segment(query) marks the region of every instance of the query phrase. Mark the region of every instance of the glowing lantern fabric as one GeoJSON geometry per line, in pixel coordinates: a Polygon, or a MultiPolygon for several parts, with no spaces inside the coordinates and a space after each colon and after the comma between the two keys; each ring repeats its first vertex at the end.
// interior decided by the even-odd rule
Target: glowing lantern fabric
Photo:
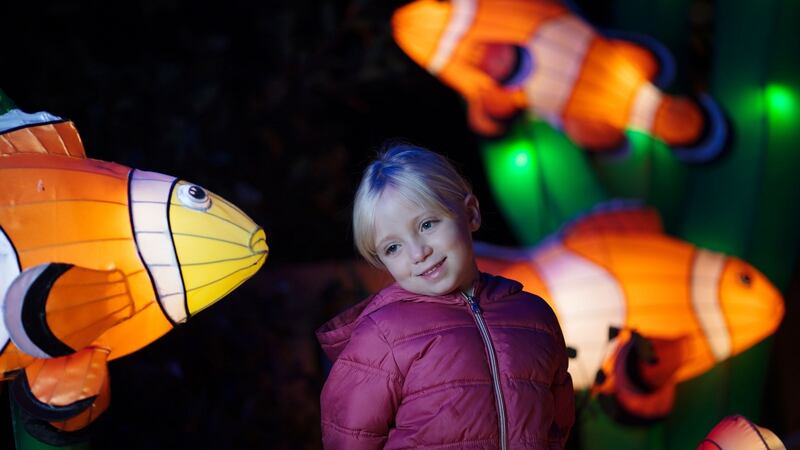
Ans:
{"type": "Polygon", "coordinates": [[[82,428],[95,419],[108,405],[109,391],[106,362],[138,350],[198,312],[216,302],[257,272],[269,254],[264,231],[236,207],[201,187],[172,177],[87,158],[74,125],[49,115],[49,122],[29,124],[41,119],[12,110],[21,125],[0,133],[0,300],[4,317],[0,325],[0,375],[4,380],[15,376],[11,392],[22,409],[59,429],[70,431],[82,428]]]}
{"type": "Polygon", "coordinates": [[[696,450],[785,450],[786,448],[779,438],[770,430],[756,425],[743,416],[731,416],[724,419],[713,428],[696,450]]]}
{"type": "Polygon", "coordinates": [[[661,62],[649,49],[628,41],[604,37],[559,2],[543,0],[418,0],[398,9],[393,16],[394,37],[399,45],[413,60],[460,93],[467,100],[469,122],[476,132],[494,136],[504,130],[504,122],[520,110],[525,110],[545,120],[568,135],[575,143],[589,150],[617,150],[624,142],[624,132],[629,129],[652,134],[677,150],[678,156],[687,160],[698,161],[711,159],[722,150],[727,133],[724,117],[710,97],[702,97],[700,102],[665,94],[652,82],[659,72],[661,62]]]}
{"type": "Polygon", "coordinates": [[[528,291],[536,293],[546,299],[556,311],[568,345],[578,352],[569,365],[575,389],[589,389],[613,397],[627,413],[637,417],[653,419],[665,416],[671,408],[675,384],[702,374],[719,362],[742,352],[773,333],[780,323],[784,313],[783,298],[766,277],[753,267],[737,258],[699,248],[664,234],[657,213],[625,203],[610,203],[602,206],[571,224],[536,247],[524,250],[504,249],[483,244],[475,246],[481,270],[519,280],[528,291]],[[643,357],[647,352],[654,352],[656,359],[643,357]]]}

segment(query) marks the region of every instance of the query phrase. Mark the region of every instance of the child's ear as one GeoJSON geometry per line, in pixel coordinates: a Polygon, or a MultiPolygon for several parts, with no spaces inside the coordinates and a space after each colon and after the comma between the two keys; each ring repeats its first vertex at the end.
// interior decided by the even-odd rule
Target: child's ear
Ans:
{"type": "Polygon", "coordinates": [[[479,205],[479,202],[476,196],[472,194],[468,194],[465,198],[464,202],[466,217],[468,225],[471,232],[475,232],[480,228],[481,222],[481,217],[479,205]]]}

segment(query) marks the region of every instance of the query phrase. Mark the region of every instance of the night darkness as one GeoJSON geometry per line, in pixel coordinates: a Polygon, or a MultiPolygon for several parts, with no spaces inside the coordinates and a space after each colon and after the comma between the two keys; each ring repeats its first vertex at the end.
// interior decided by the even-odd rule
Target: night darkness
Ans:
{"type": "MultiPolygon", "coordinates": [[[[408,59],[392,40],[388,18],[401,1],[327,0],[193,2],[151,0],[134,2],[73,1],[5,2],[0,8],[4,41],[0,87],[21,109],[30,112],[45,110],[76,122],[89,157],[174,176],[197,183],[235,203],[266,230],[271,254],[259,273],[222,302],[137,353],[110,363],[112,405],[99,421],[92,448],[320,449],[318,396],[323,382],[323,363],[312,330],[344,306],[357,300],[359,293],[347,287],[309,283],[308,295],[301,300],[291,298],[291,282],[276,276],[283,267],[354,258],[350,226],[352,196],[363,167],[388,138],[401,138],[448,155],[472,182],[485,218],[476,238],[509,245],[517,243],[493,201],[483,171],[478,138],[468,128],[462,98],[408,59]]],[[[3,391],[0,408],[0,448],[11,448],[7,394],[3,391]]],[[[583,3],[589,16],[602,23],[607,0],[583,3]]],[[[686,84],[703,84],[703,72],[682,75],[686,84]]]]}
{"type": "MultiPolygon", "coordinates": [[[[94,448],[320,448],[318,398],[323,376],[312,331],[338,308],[285,298],[269,276],[286,264],[326,261],[354,257],[350,227],[351,200],[362,168],[388,138],[401,138],[449,155],[473,183],[485,215],[482,233],[495,235],[498,242],[515,243],[483,180],[477,138],[468,130],[461,98],[406,58],[390,37],[389,16],[399,2],[321,1],[192,3],[171,1],[115,2],[7,2],[1,7],[5,40],[0,87],[23,111],[49,111],[76,122],[89,157],[176,176],[202,185],[235,203],[267,230],[271,256],[259,274],[219,304],[134,355],[110,363],[113,402],[93,440],[94,448]]],[[[356,299],[328,286],[325,299],[339,296],[339,307],[356,299]]],[[[3,426],[8,428],[7,407],[0,408],[3,426]]],[[[0,434],[10,438],[10,428],[0,434]]]]}

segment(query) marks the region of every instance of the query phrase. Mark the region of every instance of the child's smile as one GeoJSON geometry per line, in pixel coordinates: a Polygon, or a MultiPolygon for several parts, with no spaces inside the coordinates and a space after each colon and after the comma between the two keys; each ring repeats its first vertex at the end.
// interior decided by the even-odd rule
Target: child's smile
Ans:
{"type": "Polygon", "coordinates": [[[445,261],[446,257],[441,260],[442,261],[437,262],[434,266],[418,275],[429,279],[434,279],[443,271],[439,270],[445,261]]]}

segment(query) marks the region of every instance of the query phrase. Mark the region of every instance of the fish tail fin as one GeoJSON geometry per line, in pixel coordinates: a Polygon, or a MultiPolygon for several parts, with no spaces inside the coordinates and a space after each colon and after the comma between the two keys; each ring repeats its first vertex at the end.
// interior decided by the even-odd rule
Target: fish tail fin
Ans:
{"type": "Polygon", "coordinates": [[[705,119],[700,104],[689,98],[663,95],[655,111],[651,130],[652,134],[671,146],[687,145],[697,141],[704,131],[705,119]]]}
{"type": "Polygon", "coordinates": [[[653,114],[650,132],[670,146],[678,158],[686,162],[700,163],[714,159],[725,150],[728,139],[728,125],[725,116],[717,103],[709,96],[704,94],[696,98],[680,97],[665,95],[650,97],[658,102],[653,114]]]}
{"type": "Polygon", "coordinates": [[[693,102],[696,110],[700,115],[702,125],[693,139],[687,142],[678,142],[671,145],[673,152],[678,158],[686,162],[700,163],[712,160],[721,155],[726,149],[730,140],[730,129],[727,118],[718,103],[710,96],[706,94],[702,94],[694,100],[684,100],[693,102]]]}
{"type": "MultiPolygon", "coordinates": [[[[723,152],[729,139],[729,126],[724,113],[714,99],[705,93],[692,98],[663,95],[653,118],[652,133],[672,147],[677,157],[683,161],[697,163],[713,160],[723,152]]],[[[607,30],[602,33],[611,40],[617,51],[641,70],[653,86],[662,89],[670,85],[675,78],[676,64],[673,56],[669,49],[653,37],[635,32],[615,30],[607,30]]]]}
{"type": "Polygon", "coordinates": [[[512,93],[508,93],[495,89],[485,88],[480,91],[468,101],[468,120],[471,128],[476,132],[485,136],[498,136],[504,133],[508,127],[508,125],[517,115],[520,111],[519,102],[517,96],[512,93]]]}
{"type": "Polygon", "coordinates": [[[110,396],[107,365],[108,350],[96,347],[91,347],[71,355],[50,359],[39,359],[27,367],[13,381],[10,392],[15,403],[26,415],[26,429],[33,435],[44,442],[56,445],[64,445],[64,439],[71,438],[67,432],[74,432],[86,427],[92,422],[108,407],[110,396]]]}
{"type": "Polygon", "coordinates": [[[48,358],[67,355],[87,346],[109,328],[129,318],[135,310],[125,274],[117,270],[101,271],[79,267],[68,264],[51,263],[33,267],[22,272],[11,284],[4,299],[3,314],[11,339],[18,348],[27,354],[40,358],[48,358]]]}

